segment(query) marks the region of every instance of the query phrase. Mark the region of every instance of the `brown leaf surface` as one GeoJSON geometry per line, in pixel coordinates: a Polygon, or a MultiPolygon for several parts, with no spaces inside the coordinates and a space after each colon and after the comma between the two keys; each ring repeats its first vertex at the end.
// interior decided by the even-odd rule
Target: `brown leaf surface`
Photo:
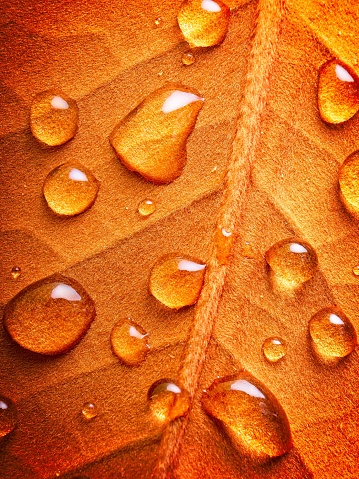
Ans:
{"type": "MultiPolygon", "coordinates": [[[[192,307],[177,311],[165,309],[149,294],[147,287],[150,268],[161,255],[175,251],[208,260],[245,77],[255,8],[252,2],[233,10],[228,34],[222,46],[196,52],[196,63],[188,68],[181,65],[181,55],[186,48],[175,20],[181,1],[112,3],[99,0],[35,2],[17,0],[2,2],[0,31],[1,135],[1,301],[3,305],[18,291],[34,281],[59,271],[80,282],[96,302],[97,316],[85,338],[69,354],[46,359],[22,350],[0,329],[0,392],[17,402],[19,427],[0,444],[0,479],[51,479],[57,474],[70,479],[81,471],[92,479],[149,478],[157,460],[162,431],[152,420],[147,407],[147,389],[161,377],[177,377],[194,312],[192,307]],[[167,186],[154,186],[122,167],[107,140],[113,128],[144,96],[168,82],[180,82],[197,90],[207,99],[188,143],[188,162],[181,177],[167,186]],[[101,183],[99,195],[91,210],[72,219],[55,218],[42,197],[42,184],[49,171],[61,163],[75,159],[92,170],[101,183]],[[59,88],[78,101],[80,112],[79,132],[71,142],[57,149],[43,149],[30,134],[28,116],[32,96],[51,87],[59,88]],[[111,352],[110,331],[119,318],[130,316],[150,333],[151,352],[139,368],[123,366],[111,352]],[[139,218],[136,205],[146,197],[156,200],[157,211],[147,219],[139,218]],[[85,425],[80,416],[83,403],[92,401],[100,408],[98,417],[85,425]],[[14,265],[22,267],[21,275],[15,282],[9,273],[14,265]],[[158,16],[164,19],[158,28],[153,22],[158,16]]],[[[351,273],[359,258],[358,225],[339,203],[337,170],[347,156],[357,149],[358,116],[341,125],[329,126],[320,121],[316,101],[318,67],[335,55],[359,73],[357,62],[359,30],[357,2],[353,1],[288,0],[272,76],[244,217],[238,230],[212,337],[175,470],[176,478],[358,478],[358,350],[332,368],[321,366],[314,357],[309,342],[307,324],[312,314],[326,306],[338,304],[359,330],[358,301],[358,278],[351,273]],[[280,401],[290,420],[295,448],[285,456],[262,466],[238,454],[217,426],[203,413],[199,401],[201,390],[209,386],[217,376],[227,375],[244,367],[267,385],[280,401]],[[263,253],[277,240],[295,235],[309,242],[317,251],[320,269],[314,277],[292,296],[272,289],[263,253]],[[262,341],[273,334],[283,337],[288,343],[287,357],[275,366],[266,362],[261,352],[262,341]],[[256,258],[244,258],[241,253],[245,241],[251,242],[256,258]]]]}

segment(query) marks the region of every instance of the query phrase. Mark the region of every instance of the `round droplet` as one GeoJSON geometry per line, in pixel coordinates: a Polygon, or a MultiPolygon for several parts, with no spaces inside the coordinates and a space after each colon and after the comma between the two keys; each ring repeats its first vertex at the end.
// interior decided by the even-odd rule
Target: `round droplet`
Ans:
{"type": "Polygon", "coordinates": [[[182,56],[182,64],[188,66],[189,66],[195,63],[195,57],[193,53],[189,51],[185,52],[184,52],[182,56]]]}
{"type": "Polygon", "coordinates": [[[359,265],[355,265],[357,266],[354,266],[352,270],[354,275],[357,276],[359,276],[359,265]]]}
{"type": "Polygon", "coordinates": [[[182,307],[192,305],[196,303],[202,288],[206,265],[200,261],[195,259],[174,254],[169,254],[160,258],[154,266],[151,271],[149,283],[149,289],[153,296],[162,303],[167,306],[174,309],[178,309],[182,307]]]}
{"type": "Polygon", "coordinates": [[[337,124],[349,120],[359,109],[359,86],[358,81],[354,73],[347,66],[335,59],[327,62],[321,67],[319,74],[318,97],[318,103],[320,114],[323,120],[329,123],[337,124]]]}
{"type": "Polygon", "coordinates": [[[136,366],[145,359],[149,351],[148,334],[141,326],[129,319],[121,319],[114,327],[111,333],[111,344],[113,352],[127,365],[132,366],[136,366]]]}
{"type": "Polygon", "coordinates": [[[216,254],[218,263],[223,265],[228,263],[232,248],[234,240],[234,236],[232,232],[228,229],[221,227],[223,228],[217,228],[215,235],[216,254]]]}
{"type": "Polygon", "coordinates": [[[160,26],[162,22],[162,18],[161,17],[157,17],[159,18],[156,18],[154,22],[156,26],[160,26]]]}
{"type": "Polygon", "coordinates": [[[82,166],[66,163],[59,166],[50,172],[45,180],[43,188],[43,193],[47,203],[54,213],[63,216],[73,216],[83,212],[92,206],[97,196],[99,189],[99,182],[92,173],[92,172],[82,166]]]}
{"type": "Polygon", "coordinates": [[[321,310],[312,317],[309,323],[309,331],[314,349],[319,356],[326,360],[336,360],[344,357],[350,354],[354,349],[357,343],[357,336],[353,325],[344,313],[338,307],[328,307],[321,310]]]}
{"type": "Polygon", "coordinates": [[[286,414],[275,396],[259,381],[246,371],[235,375],[216,380],[208,390],[203,393],[202,400],[203,407],[207,414],[219,421],[228,435],[232,439],[233,443],[249,454],[258,455],[266,455],[272,457],[280,456],[288,452],[292,445],[290,426],[286,414]]]}
{"type": "Polygon", "coordinates": [[[0,438],[5,436],[12,432],[15,427],[17,423],[17,413],[16,408],[13,402],[9,399],[1,395],[0,396],[0,438]]]}
{"type": "Polygon", "coordinates": [[[306,242],[292,238],[282,240],[275,244],[266,252],[265,257],[267,262],[276,276],[276,279],[286,287],[296,287],[308,280],[316,273],[318,263],[317,256],[313,248],[306,242]]]}
{"type": "Polygon", "coordinates": [[[83,405],[82,411],[81,411],[83,416],[86,420],[90,420],[95,418],[98,414],[98,412],[97,408],[95,404],[90,402],[88,402],[83,405]]]}
{"type": "Polygon", "coordinates": [[[87,331],[96,314],[94,302],[81,285],[75,280],[58,275],[54,275],[29,285],[21,291],[6,305],[4,313],[4,324],[12,339],[24,348],[37,353],[52,355],[63,353],[73,347],[87,331]]]}
{"type": "Polygon", "coordinates": [[[14,266],[11,271],[11,274],[14,280],[16,280],[21,274],[21,268],[17,266],[14,266]]]}
{"type": "Polygon", "coordinates": [[[358,219],[359,219],[359,152],[354,152],[346,158],[339,170],[340,197],[342,202],[348,211],[358,219]]]}
{"type": "Polygon", "coordinates": [[[31,106],[30,119],[30,125],[33,135],[41,142],[50,146],[55,146],[63,144],[73,138],[76,133],[78,126],[79,111],[76,101],[61,92],[56,92],[48,90],[39,94],[34,99],[31,106]]]}
{"type": "Polygon", "coordinates": [[[155,202],[149,199],[144,199],[146,200],[141,201],[138,206],[138,211],[142,216],[146,217],[152,214],[156,209],[156,207],[155,202]]]}
{"type": "Polygon", "coordinates": [[[268,361],[273,363],[278,361],[284,357],[287,349],[286,344],[284,340],[278,337],[269,337],[263,342],[262,349],[264,355],[268,361]]]}
{"type": "Polygon", "coordinates": [[[149,390],[148,396],[150,409],[154,417],[161,423],[166,423],[187,414],[190,405],[190,401],[188,392],[182,388],[181,388],[173,381],[169,379],[162,379],[154,383],[149,390]]]}

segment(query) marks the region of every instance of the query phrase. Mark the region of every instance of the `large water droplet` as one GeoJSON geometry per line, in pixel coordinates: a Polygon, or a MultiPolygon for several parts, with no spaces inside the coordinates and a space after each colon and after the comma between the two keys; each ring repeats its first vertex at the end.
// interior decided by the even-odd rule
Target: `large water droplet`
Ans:
{"type": "Polygon", "coordinates": [[[146,200],[141,201],[138,206],[138,211],[142,216],[146,217],[152,214],[153,214],[156,209],[156,205],[155,202],[149,199],[144,199],[146,200]]]}
{"type": "Polygon", "coordinates": [[[4,325],[14,341],[29,350],[38,353],[50,355],[60,354],[68,350],[76,344],[86,332],[95,317],[95,306],[93,301],[81,285],[75,280],[58,275],[54,275],[34,283],[20,291],[6,306],[4,313],[4,325]]]}
{"type": "Polygon", "coordinates": [[[262,349],[264,355],[268,361],[273,363],[278,361],[284,357],[287,349],[286,344],[284,340],[278,337],[269,337],[263,342],[262,349]]]}
{"type": "Polygon", "coordinates": [[[56,214],[63,216],[73,216],[83,212],[92,206],[97,196],[99,189],[99,182],[95,177],[90,170],[79,165],[75,166],[69,163],[66,163],[59,166],[50,172],[44,181],[43,192],[48,205],[56,214]]]}
{"type": "Polygon", "coordinates": [[[357,79],[353,72],[349,71],[348,67],[334,59],[327,62],[321,67],[319,75],[318,98],[318,104],[321,117],[326,122],[335,124],[343,122],[351,118],[359,109],[359,87],[357,79]]]}
{"type": "Polygon", "coordinates": [[[179,26],[187,42],[193,47],[207,47],[219,44],[223,41],[226,35],[228,28],[230,16],[230,8],[219,0],[185,0],[181,6],[177,18],[179,26]]]}
{"type": "Polygon", "coordinates": [[[4,396],[0,395],[0,438],[4,437],[12,431],[15,427],[17,423],[17,413],[16,408],[13,402],[9,399],[4,396]]]}
{"type": "Polygon", "coordinates": [[[95,404],[91,402],[88,402],[84,404],[81,412],[84,418],[84,419],[89,420],[94,419],[98,414],[98,410],[95,404]]]}
{"type": "Polygon", "coordinates": [[[196,303],[202,288],[206,265],[198,260],[174,254],[169,254],[160,258],[154,266],[151,271],[149,283],[149,290],[155,298],[165,305],[171,308],[176,309],[196,303]]]}
{"type": "Polygon", "coordinates": [[[149,390],[148,395],[150,409],[155,418],[162,423],[166,423],[187,414],[190,405],[190,401],[188,392],[182,388],[179,387],[175,382],[170,379],[162,379],[154,383],[149,390]]]}
{"type": "Polygon", "coordinates": [[[309,330],[314,349],[319,356],[328,361],[340,359],[350,354],[354,349],[357,343],[357,336],[353,325],[344,313],[338,307],[328,307],[321,310],[312,317],[309,323],[309,330]]]}
{"type": "Polygon", "coordinates": [[[357,218],[359,219],[359,151],[357,151],[348,156],[342,165],[339,172],[340,198],[348,211],[357,218]]]}
{"type": "Polygon", "coordinates": [[[194,127],[199,112],[203,105],[203,98],[196,92],[180,84],[168,84],[152,93],[120,122],[110,135],[110,141],[122,163],[130,170],[138,172],[146,179],[157,184],[170,183],[180,175],[186,163],[186,141],[194,127]]]}
{"type": "Polygon", "coordinates": [[[215,235],[215,239],[217,259],[219,264],[223,265],[228,263],[233,244],[234,240],[234,236],[232,232],[225,228],[217,228],[215,235]]]}
{"type": "Polygon", "coordinates": [[[129,319],[121,319],[114,327],[111,333],[111,344],[113,352],[127,365],[132,366],[136,366],[146,358],[149,350],[148,339],[147,340],[148,335],[142,327],[129,319]]]}
{"type": "Polygon", "coordinates": [[[236,445],[249,454],[262,455],[273,457],[280,456],[286,453],[292,446],[290,427],[286,414],[275,396],[259,381],[247,372],[242,372],[235,375],[216,380],[208,390],[202,394],[202,403],[205,411],[211,416],[220,422],[229,436],[236,445]]]}
{"type": "Polygon", "coordinates": [[[55,92],[50,90],[38,94],[34,99],[31,106],[30,119],[30,125],[33,135],[41,142],[50,146],[55,146],[63,144],[73,138],[76,133],[78,126],[79,111],[76,101],[61,92],[55,92]]]}
{"type": "Polygon", "coordinates": [[[17,266],[14,266],[11,270],[11,274],[14,280],[18,279],[18,278],[21,274],[21,268],[17,266]]]}

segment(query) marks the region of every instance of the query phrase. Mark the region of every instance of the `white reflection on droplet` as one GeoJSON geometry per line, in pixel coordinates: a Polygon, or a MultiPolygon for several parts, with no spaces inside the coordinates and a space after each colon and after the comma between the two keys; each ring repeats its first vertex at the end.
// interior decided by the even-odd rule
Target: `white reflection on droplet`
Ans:
{"type": "Polygon", "coordinates": [[[69,104],[62,98],[58,96],[54,96],[51,101],[51,106],[56,109],[60,109],[62,110],[67,109],[69,108],[69,104]]]}
{"type": "Polygon", "coordinates": [[[134,337],[138,339],[142,339],[148,335],[146,334],[141,334],[134,326],[130,326],[129,332],[130,336],[134,337]]]}
{"type": "Polygon", "coordinates": [[[69,174],[69,179],[76,181],[86,182],[88,179],[85,173],[75,168],[72,168],[69,174]]]}
{"type": "Polygon", "coordinates": [[[166,390],[177,394],[181,393],[181,390],[176,384],[172,383],[168,383],[167,388],[166,386],[166,390]]]}
{"type": "Polygon", "coordinates": [[[221,231],[222,233],[225,237],[230,237],[232,234],[233,233],[229,231],[224,228],[223,227],[221,231]]]}
{"type": "Polygon", "coordinates": [[[273,339],[272,342],[272,343],[276,345],[280,345],[281,343],[281,341],[277,339],[273,339]]]}
{"type": "Polygon", "coordinates": [[[219,12],[221,11],[221,7],[215,1],[211,0],[203,0],[201,4],[202,9],[203,9],[209,12],[219,12]]]}
{"type": "Polygon", "coordinates": [[[290,251],[294,253],[306,253],[308,252],[306,248],[300,244],[296,243],[292,243],[291,245],[290,243],[290,251]]]}
{"type": "Polygon", "coordinates": [[[166,99],[162,107],[162,111],[165,113],[169,113],[173,111],[177,110],[187,105],[196,101],[204,101],[204,99],[192,93],[176,90],[166,99]]]}
{"type": "Polygon", "coordinates": [[[54,299],[65,299],[69,301],[79,301],[81,300],[81,296],[77,293],[75,289],[68,285],[61,283],[60,283],[52,290],[51,294],[51,298],[54,299]]]}
{"type": "Polygon", "coordinates": [[[249,382],[245,380],[238,380],[231,384],[231,390],[241,391],[251,396],[261,398],[265,398],[265,397],[259,389],[255,386],[249,382]]]}
{"type": "Polygon", "coordinates": [[[185,271],[194,272],[203,270],[206,266],[206,264],[200,264],[187,260],[180,260],[178,264],[178,269],[181,270],[185,271]]]}
{"type": "Polygon", "coordinates": [[[329,318],[330,322],[330,323],[338,325],[343,325],[344,323],[342,319],[338,316],[337,315],[332,313],[329,318]]]}
{"type": "Polygon", "coordinates": [[[349,74],[349,72],[340,65],[336,64],[335,69],[336,75],[339,80],[346,82],[354,82],[354,81],[353,77],[349,74]]]}
{"type": "Polygon", "coordinates": [[[5,402],[1,401],[0,402],[0,409],[4,410],[8,409],[8,406],[5,402]]]}

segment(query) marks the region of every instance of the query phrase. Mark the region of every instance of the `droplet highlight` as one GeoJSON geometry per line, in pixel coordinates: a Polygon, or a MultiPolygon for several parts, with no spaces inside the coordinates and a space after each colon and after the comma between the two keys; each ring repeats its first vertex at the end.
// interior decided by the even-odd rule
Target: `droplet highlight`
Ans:
{"type": "Polygon", "coordinates": [[[13,402],[8,398],[4,396],[0,395],[0,438],[4,437],[13,431],[17,423],[17,411],[15,406],[13,402]]]}
{"type": "Polygon", "coordinates": [[[242,451],[251,455],[276,457],[281,456],[290,450],[292,443],[290,425],[284,410],[276,398],[266,386],[247,372],[242,372],[235,375],[216,380],[202,395],[202,404],[205,411],[220,423],[234,444],[242,451]]]}
{"type": "Polygon", "coordinates": [[[88,402],[84,404],[81,412],[84,419],[89,420],[87,421],[94,419],[98,414],[98,410],[95,404],[90,402],[88,402]]]}
{"type": "Polygon", "coordinates": [[[21,273],[21,268],[17,266],[14,266],[11,270],[11,274],[14,280],[18,279],[20,277],[21,273]]]}
{"type": "Polygon", "coordinates": [[[149,351],[148,334],[142,327],[130,319],[122,319],[116,323],[116,324],[112,330],[111,335],[111,346],[113,351],[122,362],[129,366],[136,366],[144,361],[149,351]]]}
{"type": "Polygon", "coordinates": [[[139,212],[141,216],[146,217],[154,213],[156,209],[156,205],[155,202],[149,199],[144,199],[146,200],[141,201],[138,206],[138,212],[139,212]]]}
{"type": "Polygon", "coordinates": [[[234,240],[234,236],[232,232],[228,229],[221,227],[223,228],[217,228],[215,235],[215,239],[216,253],[218,263],[222,265],[228,264],[229,259],[231,252],[234,240]]]}
{"type": "Polygon", "coordinates": [[[189,410],[190,400],[188,392],[184,389],[178,386],[175,382],[170,379],[163,379],[155,382],[148,391],[149,406],[152,413],[156,420],[164,424],[169,422],[179,417],[185,416],[189,410]]]}
{"type": "Polygon", "coordinates": [[[189,51],[185,52],[184,52],[182,56],[182,64],[186,66],[189,66],[195,63],[195,57],[193,53],[189,51]]]}
{"type": "Polygon", "coordinates": [[[54,355],[66,352],[70,349],[79,341],[89,328],[96,315],[94,302],[81,285],[75,280],[59,275],[54,275],[32,284],[21,291],[6,305],[3,318],[5,327],[13,340],[23,347],[33,352],[48,355],[54,355]]]}
{"type": "Polygon", "coordinates": [[[287,349],[286,342],[282,339],[278,337],[269,337],[263,342],[262,349],[264,355],[267,360],[272,363],[278,362],[280,360],[285,357],[287,349]]]}
{"type": "Polygon", "coordinates": [[[339,174],[340,198],[348,212],[359,219],[359,152],[357,151],[348,156],[340,167],[339,174]]]}

